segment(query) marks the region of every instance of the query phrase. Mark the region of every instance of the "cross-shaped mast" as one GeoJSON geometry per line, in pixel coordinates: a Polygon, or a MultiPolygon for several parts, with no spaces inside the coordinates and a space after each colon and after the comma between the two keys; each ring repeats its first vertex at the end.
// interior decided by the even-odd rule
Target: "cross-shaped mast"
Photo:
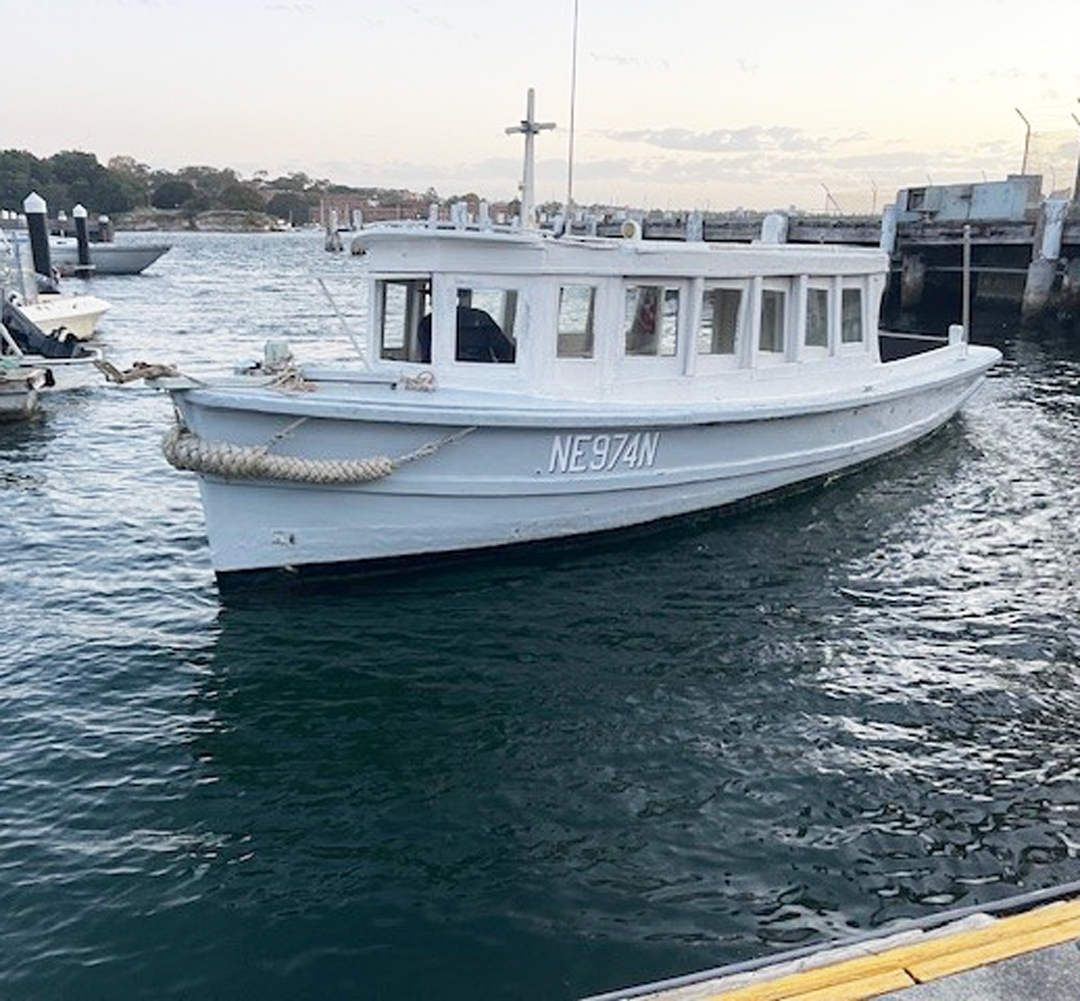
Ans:
{"type": "Polygon", "coordinates": [[[521,206],[520,213],[522,228],[535,228],[534,151],[534,136],[543,130],[555,129],[555,122],[539,123],[535,121],[535,96],[533,88],[529,88],[527,94],[527,109],[526,118],[522,120],[519,125],[505,128],[506,134],[523,134],[525,138],[523,177],[521,185],[521,206]]]}

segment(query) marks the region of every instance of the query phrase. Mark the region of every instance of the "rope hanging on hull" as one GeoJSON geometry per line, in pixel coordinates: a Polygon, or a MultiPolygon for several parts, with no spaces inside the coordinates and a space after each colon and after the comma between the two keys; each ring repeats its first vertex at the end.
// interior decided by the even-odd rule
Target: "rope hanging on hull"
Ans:
{"type": "Polygon", "coordinates": [[[184,426],[177,426],[168,432],[162,442],[162,450],[167,461],[178,469],[230,479],[270,479],[291,482],[332,485],[370,482],[384,478],[408,462],[435,453],[445,445],[461,439],[474,431],[474,427],[467,428],[433,442],[426,443],[408,454],[395,458],[382,456],[354,459],[319,459],[281,455],[270,452],[271,445],[246,446],[204,440],[184,426]]]}

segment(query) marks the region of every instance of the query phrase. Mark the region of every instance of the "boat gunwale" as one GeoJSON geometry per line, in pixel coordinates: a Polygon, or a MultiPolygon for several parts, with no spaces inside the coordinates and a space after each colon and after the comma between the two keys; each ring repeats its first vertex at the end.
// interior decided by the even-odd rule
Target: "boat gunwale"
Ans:
{"type": "MultiPolygon", "coordinates": [[[[492,427],[536,427],[543,430],[558,426],[619,427],[703,426],[783,419],[873,405],[930,391],[960,382],[979,379],[1000,359],[1000,353],[993,347],[967,346],[964,355],[953,345],[856,370],[865,373],[866,381],[851,380],[840,389],[795,394],[690,401],[684,403],[614,400],[572,401],[521,393],[485,392],[480,399],[448,401],[438,394],[391,390],[401,395],[379,400],[338,395],[321,399],[311,392],[296,394],[267,386],[246,387],[233,381],[218,387],[164,379],[156,382],[175,396],[183,396],[193,407],[349,421],[428,425],[474,425],[492,427]],[[933,368],[928,360],[942,361],[938,353],[952,354],[951,364],[933,368]]],[[[472,393],[451,388],[450,393],[472,393]]]]}

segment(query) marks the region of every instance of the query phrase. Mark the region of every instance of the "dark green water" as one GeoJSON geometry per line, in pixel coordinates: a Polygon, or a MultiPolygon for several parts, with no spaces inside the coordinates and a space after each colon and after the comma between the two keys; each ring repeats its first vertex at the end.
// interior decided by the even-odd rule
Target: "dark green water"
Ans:
{"type": "MultiPolygon", "coordinates": [[[[1080,834],[1080,537],[1080,353],[1076,334],[1027,335],[995,331],[1008,359],[958,420],[916,449],[824,487],[748,513],[688,521],[653,534],[372,584],[340,583],[221,599],[209,568],[195,484],[161,459],[157,443],[170,418],[167,399],[143,388],[97,388],[52,401],[34,424],[0,428],[4,623],[0,650],[0,998],[155,998],[570,999],[1078,878],[1080,834]]],[[[299,354],[343,352],[336,321],[311,276],[322,273],[345,312],[357,311],[346,282],[353,262],[323,253],[317,236],[183,236],[148,276],[94,280],[93,291],[115,303],[101,332],[116,362],[178,361],[187,371],[258,354],[265,338],[286,332],[299,354]]]]}

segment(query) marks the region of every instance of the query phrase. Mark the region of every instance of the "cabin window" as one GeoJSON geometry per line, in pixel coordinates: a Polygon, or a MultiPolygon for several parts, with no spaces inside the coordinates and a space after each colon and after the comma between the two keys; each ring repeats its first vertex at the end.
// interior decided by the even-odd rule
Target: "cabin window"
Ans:
{"type": "Polygon", "coordinates": [[[568,285],[560,287],[559,300],[557,340],[557,356],[564,358],[592,358],[594,350],[594,324],[596,287],[587,285],[568,285]]]}
{"type": "Polygon", "coordinates": [[[627,355],[640,356],[676,356],[679,304],[679,290],[656,285],[633,285],[626,288],[625,327],[625,351],[627,355]]]}
{"type": "Polygon", "coordinates": [[[742,301],[742,288],[705,288],[703,295],[701,322],[698,334],[698,353],[709,355],[729,355],[735,353],[742,301]]]}
{"type": "Polygon", "coordinates": [[[460,362],[491,363],[514,363],[516,355],[515,327],[518,297],[517,290],[501,289],[467,288],[458,288],[455,352],[455,359],[460,362]]]}
{"type": "Polygon", "coordinates": [[[829,290],[821,288],[808,288],[807,293],[807,303],[805,341],[806,346],[827,348],[829,341],[829,290]]]}
{"type": "Polygon", "coordinates": [[[842,293],[841,326],[843,343],[860,343],[863,339],[863,323],[862,290],[858,288],[844,288],[842,293]]]}
{"type": "Polygon", "coordinates": [[[379,283],[378,295],[380,313],[379,354],[381,359],[427,363],[431,361],[431,325],[430,282],[426,279],[383,281],[379,283]]]}
{"type": "Polygon", "coordinates": [[[762,352],[782,353],[785,349],[786,295],[784,291],[773,289],[763,289],[761,299],[761,322],[759,348],[762,352]]]}

